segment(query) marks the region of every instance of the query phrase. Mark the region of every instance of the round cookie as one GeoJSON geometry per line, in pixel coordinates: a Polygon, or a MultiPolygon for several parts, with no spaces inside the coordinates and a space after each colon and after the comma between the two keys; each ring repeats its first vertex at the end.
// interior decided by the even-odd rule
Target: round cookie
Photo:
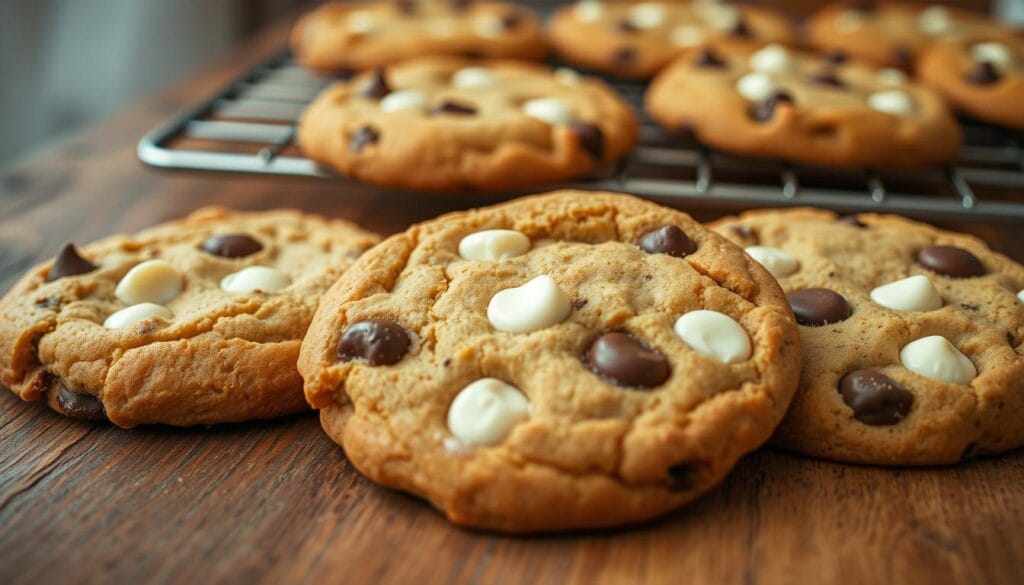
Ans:
{"type": "Polygon", "coordinates": [[[959,126],[941,98],[931,90],[907,81],[903,73],[791,50],[776,44],[755,50],[747,47],[705,47],[687,52],[655,77],[645,97],[646,109],[659,124],[671,130],[690,130],[704,143],[728,152],[828,166],[884,168],[921,166],[946,162],[957,156],[961,136],[959,126]]]}
{"type": "Polygon", "coordinates": [[[551,19],[548,37],[553,48],[565,60],[584,67],[628,78],[649,78],[685,49],[704,43],[739,41],[761,45],[767,43],[795,43],[794,29],[785,18],[768,10],[746,6],[735,6],[712,0],[689,2],[606,2],[584,0],[558,10],[551,19]]]}
{"type": "Polygon", "coordinates": [[[506,190],[576,178],[623,157],[637,141],[637,123],[634,111],[601,80],[581,76],[566,68],[554,72],[543,66],[513,61],[473,61],[450,57],[426,57],[370,72],[327,89],[306,111],[299,125],[298,140],[306,155],[351,177],[375,185],[425,191],[506,190]]]}
{"type": "Polygon", "coordinates": [[[389,1],[376,0],[367,2],[333,2],[322,5],[299,20],[292,33],[292,50],[302,63],[314,69],[337,71],[360,71],[388,65],[404,59],[426,55],[460,55],[474,57],[541,60],[547,52],[539,22],[531,12],[510,3],[475,0],[405,0],[389,1]]]}
{"type": "Polygon", "coordinates": [[[437,218],[390,238],[362,258],[324,297],[299,359],[308,401],[319,410],[325,431],[344,448],[351,463],[374,481],[424,497],[457,524],[511,532],[546,531],[619,525],[651,518],[687,503],[719,482],[740,458],[766,440],[786,408],[798,377],[798,332],[783,295],[770,275],[724,238],[707,231],[685,214],[623,195],[564,191],[437,218]]]}
{"type": "Polygon", "coordinates": [[[717,232],[747,247],[748,252],[774,270],[800,322],[803,367],[800,390],[772,441],[793,450],[837,461],[897,465],[950,464],[977,454],[999,453],[1024,445],[1024,298],[1024,268],[970,236],[943,231],[896,216],[866,214],[840,219],[825,210],[800,209],[789,211],[755,211],[711,224],[717,232]]]}
{"type": "Polygon", "coordinates": [[[45,400],[55,410],[75,419],[107,419],[121,427],[158,423],[185,426],[268,418],[307,409],[296,365],[301,342],[322,294],[361,253],[376,243],[379,238],[348,223],[287,211],[244,213],[206,207],[181,220],[150,228],[132,236],[114,236],[79,249],[68,243],[54,259],[30,270],[0,302],[0,380],[24,400],[45,400]]]}
{"type": "Polygon", "coordinates": [[[1024,40],[961,40],[934,44],[924,51],[917,63],[917,75],[920,80],[938,92],[956,108],[982,120],[1017,129],[1024,129],[1024,40]]]}
{"type": "Polygon", "coordinates": [[[866,59],[880,65],[911,70],[920,53],[934,42],[979,37],[1008,40],[1015,36],[1012,29],[978,13],[938,5],[869,1],[859,0],[828,5],[810,17],[806,25],[807,38],[812,45],[823,51],[866,59]]]}

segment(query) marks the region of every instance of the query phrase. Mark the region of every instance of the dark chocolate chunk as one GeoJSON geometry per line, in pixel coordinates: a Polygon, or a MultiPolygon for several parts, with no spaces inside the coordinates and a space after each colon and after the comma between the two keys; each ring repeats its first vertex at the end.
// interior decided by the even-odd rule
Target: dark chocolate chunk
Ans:
{"type": "Polygon", "coordinates": [[[443,101],[433,108],[431,114],[436,115],[445,115],[443,114],[465,116],[474,115],[478,112],[475,107],[458,103],[450,100],[443,101]]]}
{"type": "Polygon", "coordinates": [[[913,395],[886,375],[876,370],[864,369],[851,372],[842,378],[839,385],[839,390],[845,403],[853,409],[855,418],[863,423],[876,426],[897,424],[907,415],[913,403],[913,395]]]}
{"type": "Polygon", "coordinates": [[[965,79],[969,82],[976,85],[987,85],[992,84],[998,81],[1002,78],[1002,74],[992,62],[986,61],[980,61],[966,74],[965,79]]]}
{"type": "Polygon", "coordinates": [[[852,308],[843,296],[831,290],[823,288],[812,288],[790,293],[787,297],[797,321],[800,325],[816,327],[844,321],[852,315],[852,308]]]}
{"type": "Polygon", "coordinates": [[[731,36],[743,38],[748,38],[752,36],[752,33],[745,17],[741,16],[730,31],[731,36]]]}
{"type": "Polygon", "coordinates": [[[612,57],[614,62],[623,65],[628,65],[633,63],[636,58],[636,48],[625,46],[619,48],[614,52],[612,57]]]}
{"type": "Polygon", "coordinates": [[[868,227],[860,220],[858,216],[854,214],[841,217],[837,221],[841,223],[856,227],[863,228],[868,227]]]}
{"type": "Polygon", "coordinates": [[[66,243],[59,251],[48,274],[47,281],[53,281],[65,277],[89,273],[99,267],[82,257],[73,243],[66,243]]]}
{"type": "Polygon", "coordinates": [[[212,236],[204,241],[202,245],[202,250],[213,255],[228,258],[239,258],[248,256],[257,253],[263,249],[262,243],[247,234],[237,233],[235,234],[227,234],[212,236]]]}
{"type": "Polygon", "coordinates": [[[699,52],[697,56],[694,60],[694,65],[699,67],[714,68],[723,68],[726,64],[724,60],[715,52],[709,48],[705,48],[699,52]]]}
{"type": "Polygon", "coordinates": [[[411,15],[416,13],[417,9],[417,4],[415,0],[396,0],[395,5],[397,10],[401,13],[407,15],[411,15]]]}
{"type": "Polygon", "coordinates": [[[647,253],[655,254],[662,253],[677,257],[684,257],[696,251],[697,246],[685,233],[682,229],[674,225],[667,225],[647,231],[638,238],[638,246],[647,253]]]}
{"type": "Polygon", "coordinates": [[[617,385],[631,387],[651,388],[661,384],[669,377],[669,365],[667,359],[659,352],[646,346],[629,334],[621,332],[611,332],[601,336],[591,345],[584,358],[593,372],[617,385]]]}
{"type": "Polygon", "coordinates": [[[922,266],[939,274],[955,278],[964,278],[981,276],[985,274],[985,270],[980,260],[970,252],[961,248],[950,246],[929,246],[924,248],[918,253],[917,260],[922,266]]]}
{"type": "Polygon", "coordinates": [[[811,76],[809,80],[813,83],[821,85],[827,85],[840,88],[845,87],[845,83],[840,79],[834,71],[828,70],[823,70],[811,76]]]}
{"type": "Polygon", "coordinates": [[[97,421],[107,420],[104,406],[96,397],[85,394],[80,394],[73,392],[67,388],[63,381],[53,376],[50,391],[56,392],[55,402],[58,409],[66,416],[73,419],[97,421]]]}
{"type": "Polygon", "coordinates": [[[384,365],[390,365],[399,362],[407,352],[411,342],[404,328],[394,320],[386,319],[370,319],[350,325],[344,332],[339,342],[337,352],[338,358],[344,361],[351,361],[357,359],[365,359],[371,366],[384,365]]]}
{"type": "Polygon", "coordinates": [[[604,152],[604,138],[602,130],[598,126],[580,121],[574,121],[569,124],[569,130],[577,136],[581,148],[596,160],[601,162],[604,152]]]}
{"type": "Polygon", "coordinates": [[[763,122],[767,122],[774,116],[774,112],[780,104],[785,103],[792,104],[794,101],[791,95],[784,91],[777,91],[755,106],[751,114],[756,121],[763,122]]]}
{"type": "Polygon", "coordinates": [[[368,82],[361,89],[359,94],[370,99],[380,99],[388,95],[391,91],[386,79],[384,69],[378,68],[371,74],[368,82]]]}
{"type": "Polygon", "coordinates": [[[353,152],[359,152],[369,145],[376,144],[380,138],[379,132],[374,128],[370,126],[363,126],[356,131],[353,135],[350,142],[350,147],[353,152]]]}

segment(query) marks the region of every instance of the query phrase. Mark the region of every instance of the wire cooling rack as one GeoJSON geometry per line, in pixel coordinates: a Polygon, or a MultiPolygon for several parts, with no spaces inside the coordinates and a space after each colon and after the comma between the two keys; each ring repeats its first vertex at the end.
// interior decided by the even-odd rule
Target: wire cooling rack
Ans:
{"type": "MultiPolygon", "coordinates": [[[[1024,221],[1024,134],[963,119],[965,144],[957,161],[949,166],[898,172],[817,168],[734,156],[708,149],[689,138],[664,131],[645,115],[641,106],[644,84],[614,80],[607,81],[640,112],[641,128],[639,146],[617,166],[572,183],[544,186],[608,190],[632,193],[682,207],[721,209],[810,205],[846,211],[879,211],[946,220],[1024,221]]],[[[157,168],[312,177],[336,181],[348,180],[304,157],[294,143],[295,126],[304,108],[329,84],[340,79],[310,72],[297,63],[287,50],[259,65],[210,98],[143,136],[137,148],[139,159],[157,168]]]]}

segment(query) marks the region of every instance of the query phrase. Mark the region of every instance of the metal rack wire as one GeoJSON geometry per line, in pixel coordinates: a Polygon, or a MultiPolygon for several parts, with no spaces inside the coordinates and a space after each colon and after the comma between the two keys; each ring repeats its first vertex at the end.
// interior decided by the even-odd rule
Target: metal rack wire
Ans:
{"type": "MultiPolygon", "coordinates": [[[[709,149],[688,138],[662,130],[641,112],[644,84],[609,80],[616,90],[636,107],[641,119],[640,143],[630,157],[613,169],[603,169],[592,176],[563,186],[628,192],[679,206],[719,209],[779,206],[812,205],[846,211],[882,211],[926,218],[954,220],[1024,221],[1024,135],[967,119],[962,122],[966,141],[958,160],[948,167],[896,172],[826,169],[732,156],[709,149]]],[[[348,180],[304,157],[294,144],[295,125],[305,107],[322,89],[338,79],[306,71],[286,50],[256,67],[213,96],[142,137],[137,149],[140,161],[157,168],[299,176],[341,181],[348,180]]]]}

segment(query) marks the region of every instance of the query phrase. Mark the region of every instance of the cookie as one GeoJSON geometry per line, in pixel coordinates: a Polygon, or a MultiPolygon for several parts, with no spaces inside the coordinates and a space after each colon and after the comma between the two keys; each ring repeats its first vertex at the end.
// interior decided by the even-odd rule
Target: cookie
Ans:
{"type": "Polygon", "coordinates": [[[712,0],[689,2],[608,2],[584,0],[558,10],[551,19],[548,37],[553,48],[563,59],[580,66],[626,78],[649,78],[685,49],[705,43],[739,41],[756,44],[796,42],[793,28],[785,18],[768,10],[746,6],[735,6],[712,0]]]}
{"type": "Polygon", "coordinates": [[[978,13],[937,5],[869,1],[859,0],[828,5],[810,17],[806,25],[807,39],[813,46],[828,53],[862,58],[879,65],[911,70],[920,53],[935,42],[977,37],[1010,40],[1015,36],[1012,29],[978,13]]]}
{"type": "Polygon", "coordinates": [[[973,237],[941,230],[896,216],[865,214],[840,219],[828,211],[801,209],[789,211],[757,211],[719,221],[711,227],[743,246],[775,274],[787,294],[800,326],[803,366],[800,388],[790,410],[773,439],[775,443],[805,454],[846,462],[898,465],[950,464],[977,454],[996,454],[1024,445],[1024,308],[1024,268],[973,237]]]}
{"type": "Polygon", "coordinates": [[[371,480],[424,497],[457,524],[510,532],[547,531],[620,525],[653,517],[687,503],[720,481],[740,457],[765,441],[786,408],[798,377],[798,333],[783,295],[770,275],[722,237],[710,233],[685,214],[623,195],[564,191],[437,218],[390,238],[359,260],[324,298],[303,347],[300,363],[308,401],[321,411],[322,427],[344,449],[349,460],[371,480]]]}
{"type": "Polygon", "coordinates": [[[268,418],[307,409],[296,364],[300,344],[321,296],[353,260],[377,241],[377,237],[348,223],[287,211],[244,213],[206,207],[185,218],[127,236],[114,236],[81,248],[67,243],[53,259],[30,270],[0,302],[0,380],[25,401],[44,400],[55,410],[72,418],[106,419],[123,428],[152,422],[183,426],[268,418]]]}
{"type": "Polygon", "coordinates": [[[425,55],[459,55],[473,57],[542,60],[547,51],[539,23],[532,13],[511,3],[461,0],[401,0],[389,2],[378,0],[367,2],[334,2],[323,5],[301,18],[293,29],[291,41],[294,53],[303,64],[314,69],[332,71],[361,71],[384,66],[409,58],[425,55]]]}
{"type": "Polygon", "coordinates": [[[917,64],[917,74],[920,80],[938,92],[956,108],[978,119],[1017,129],[1024,129],[1024,40],[1007,41],[991,40],[961,40],[934,44],[924,51],[917,64]]]}
{"type": "Polygon", "coordinates": [[[633,110],[602,81],[581,76],[570,70],[553,71],[540,65],[508,61],[473,61],[449,57],[426,57],[370,72],[327,89],[306,111],[299,125],[298,140],[306,155],[353,178],[376,185],[424,191],[509,190],[578,177],[623,157],[636,143],[638,128],[633,110]]]}
{"type": "Polygon", "coordinates": [[[957,154],[960,142],[960,127],[941,98],[932,91],[907,80],[903,73],[791,50],[776,44],[756,50],[744,47],[705,47],[689,51],[656,76],[645,97],[646,109],[659,124],[671,130],[689,130],[704,143],[728,152],[828,166],[885,168],[914,167],[951,161],[957,154]]]}

